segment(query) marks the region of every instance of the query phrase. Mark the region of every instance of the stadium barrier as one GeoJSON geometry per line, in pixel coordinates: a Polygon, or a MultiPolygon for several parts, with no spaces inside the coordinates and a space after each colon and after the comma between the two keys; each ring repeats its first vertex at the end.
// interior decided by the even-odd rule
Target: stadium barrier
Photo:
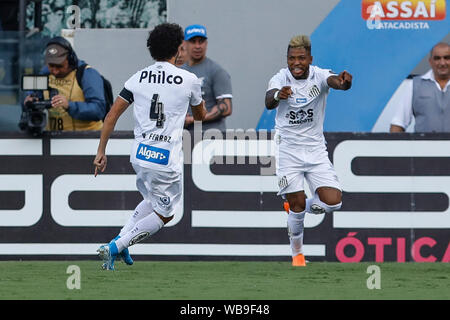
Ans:
{"type": "MultiPolygon", "coordinates": [[[[305,215],[305,254],[310,261],[450,262],[450,248],[448,234],[450,226],[449,196],[450,192],[450,134],[326,133],[330,158],[334,164],[343,189],[343,205],[340,211],[327,215],[305,215]]],[[[107,149],[108,165],[106,172],[94,178],[93,160],[97,149],[99,133],[57,133],[36,138],[20,133],[1,133],[0,138],[0,259],[96,259],[96,248],[116,235],[141,198],[136,188],[134,172],[129,162],[129,154],[134,133],[126,131],[113,133],[107,149]]],[[[277,195],[272,136],[264,132],[231,130],[224,133],[204,134],[203,138],[184,135],[184,188],[183,201],[175,210],[175,218],[157,235],[129,248],[132,255],[144,260],[269,260],[289,261],[290,253],[286,228],[286,217],[281,200],[277,195]]]]}

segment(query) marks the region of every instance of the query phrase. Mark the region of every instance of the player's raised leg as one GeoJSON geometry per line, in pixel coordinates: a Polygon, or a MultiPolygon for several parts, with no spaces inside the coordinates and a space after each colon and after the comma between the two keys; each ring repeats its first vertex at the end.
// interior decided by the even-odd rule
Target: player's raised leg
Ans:
{"type": "MultiPolygon", "coordinates": [[[[135,226],[138,221],[143,219],[153,212],[153,208],[150,202],[146,200],[142,200],[138,205],[133,213],[130,217],[127,222],[121,230],[118,236],[112,240],[116,240],[123,236],[128,232],[135,226]]],[[[134,262],[129,252],[128,247],[120,251],[120,256],[127,265],[132,265],[134,262]]]]}
{"type": "Polygon", "coordinates": [[[146,217],[138,221],[132,230],[131,230],[121,237],[115,241],[115,243],[120,253],[123,249],[124,250],[133,245],[142,241],[148,237],[152,236],[162,229],[164,225],[170,221],[173,217],[166,218],[154,211],[146,217]]]}
{"type": "Polygon", "coordinates": [[[119,235],[117,236],[121,237],[133,228],[136,223],[140,220],[144,218],[153,212],[153,207],[150,202],[146,200],[142,200],[137,206],[134,211],[134,212],[129,218],[124,226],[120,231],[119,235]]]}
{"type": "Polygon", "coordinates": [[[342,205],[342,192],[338,189],[331,187],[319,187],[316,192],[314,197],[306,200],[306,211],[315,214],[331,213],[335,211],[340,209],[342,205]]]}

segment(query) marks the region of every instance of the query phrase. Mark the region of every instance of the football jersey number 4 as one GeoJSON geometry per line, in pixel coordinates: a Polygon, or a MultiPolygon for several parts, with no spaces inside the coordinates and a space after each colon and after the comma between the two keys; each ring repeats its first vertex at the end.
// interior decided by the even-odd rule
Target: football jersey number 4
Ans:
{"type": "Polygon", "coordinates": [[[156,121],[156,127],[161,128],[164,126],[165,118],[164,109],[164,105],[163,103],[158,101],[159,99],[159,94],[153,94],[150,110],[150,115],[149,113],[150,120],[155,121],[156,121]]]}

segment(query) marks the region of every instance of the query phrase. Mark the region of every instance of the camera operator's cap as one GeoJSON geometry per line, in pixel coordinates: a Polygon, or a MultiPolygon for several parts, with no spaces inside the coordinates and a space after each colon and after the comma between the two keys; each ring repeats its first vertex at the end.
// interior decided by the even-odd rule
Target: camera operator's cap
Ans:
{"type": "Polygon", "coordinates": [[[50,63],[55,64],[60,64],[67,58],[68,54],[68,50],[60,45],[56,44],[50,44],[45,50],[45,62],[46,64],[50,63]]]}
{"type": "Polygon", "coordinates": [[[203,25],[194,24],[196,25],[191,25],[185,28],[185,39],[186,41],[191,39],[191,38],[199,36],[200,37],[207,38],[207,34],[206,29],[203,25]]]}

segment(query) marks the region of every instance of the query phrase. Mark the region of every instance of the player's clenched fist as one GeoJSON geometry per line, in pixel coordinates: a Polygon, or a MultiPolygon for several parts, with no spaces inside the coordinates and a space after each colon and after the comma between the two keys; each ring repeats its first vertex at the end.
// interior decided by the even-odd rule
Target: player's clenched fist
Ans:
{"type": "Polygon", "coordinates": [[[290,86],[285,86],[281,88],[278,93],[278,98],[281,99],[288,99],[291,94],[293,93],[292,90],[290,86]]]}
{"type": "Polygon", "coordinates": [[[346,85],[350,85],[352,81],[352,75],[346,71],[344,70],[338,75],[339,81],[340,79],[340,84],[345,86],[346,85]]]}

